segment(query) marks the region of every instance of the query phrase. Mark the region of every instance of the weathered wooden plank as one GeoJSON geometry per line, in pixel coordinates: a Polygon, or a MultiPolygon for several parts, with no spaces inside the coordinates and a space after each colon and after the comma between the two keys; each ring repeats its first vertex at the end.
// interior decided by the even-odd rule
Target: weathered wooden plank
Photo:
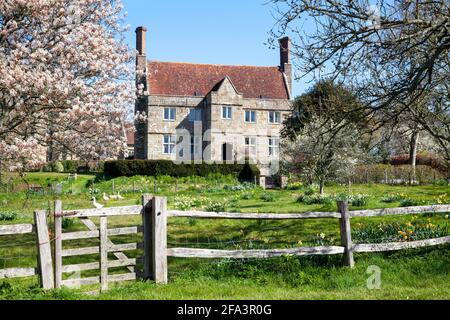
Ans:
{"type": "Polygon", "coordinates": [[[54,261],[55,269],[55,288],[60,288],[62,281],[62,249],[63,251],[62,243],[63,239],[62,238],[62,222],[63,218],[59,215],[62,213],[62,202],[58,199],[54,204],[54,228],[55,236],[54,255],[55,263],[54,261]]]}
{"type": "Polygon", "coordinates": [[[100,247],[98,246],[94,247],[79,248],[73,249],[66,249],[62,250],[62,257],[78,256],[83,255],[99,254],[100,252],[100,247]]]}
{"type": "Polygon", "coordinates": [[[99,231],[85,231],[81,232],[77,232],[63,233],[61,237],[61,238],[63,241],[70,240],[76,240],[85,239],[98,238],[99,236],[99,231]]]}
{"type": "MultiPolygon", "coordinates": [[[[65,273],[70,273],[80,271],[95,270],[100,269],[100,263],[98,262],[92,262],[94,263],[77,264],[71,265],[67,265],[62,267],[62,271],[65,273]]],[[[122,267],[135,266],[139,259],[128,259],[126,260],[109,260],[108,263],[108,268],[122,267]]]]}
{"type": "Polygon", "coordinates": [[[157,283],[166,284],[168,280],[168,270],[166,250],[167,248],[167,198],[161,197],[154,197],[152,201],[152,262],[153,280],[157,283]]]}
{"type": "Polygon", "coordinates": [[[108,290],[108,248],[107,221],[107,217],[103,216],[100,219],[100,273],[101,291],[105,291],[108,290]]]}
{"type": "Polygon", "coordinates": [[[115,236],[126,235],[137,234],[143,231],[143,227],[141,226],[136,226],[134,227],[129,227],[121,228],[109,229],[107,232],[109,237],[110,236],[115,236]]]}
{"type": "MultiPolygon", "coordinates": [[[[82,223],[91,231],[98,231],[97,227],[96,226],[91,220],[87,219],[81,219],[82,223]]],[[[113,255],[120,260],[127,260],[128,258],[124,253],[120,252],[114,252],[113,255]]],[[[136,268],[134,266],[130,266],[126,268],[131,272],[135,272],[136,268]]],[[[108,245],[114,245],[109,239],[108,240],[108,245]]]]}
{"type": "Polygon", "coordinates": [[[338,210],[341,214],[340,225],[341,245],[345,248],[344,257],[344,264],[352,269],[354,266],[354,260],[352,248],[351,228],[350,221],[350,216],[348,206],[348,201],[337,201],[338,210]]]}
{"type": "Polygon", "coordinates": [[[54,281],[53,264],[52,257],[51,246],[48,229],[46,215],[47,215],[46,211],[35,211],[34,216],[35,221],[37,238],[38,254],[38,263],[39,269],[40,281],[42,288],[46,290],[54,288],[54,281]]]}
{"type": "Polygon", "coordinates": [[[92,263],[78,264],[62,266],[62,272],[65,273],[71,273],[81,271],[95,270],[100,269],[100,263],[98,262],[94,262],[92,263]]]}
{"type": "Polygon", "coordinates": [[[107,281],[112,282],[129,281],[136,280],[137,278],[137,277],[136,273],[130,273],[126,274],[110,275],[109,276],[109,280],[107,281]]]}
{"type": "Polygon", "coordinates": [[[36,230],[33,224],[17,224],[15,225],[4,225],[0,226],[0,235],[8,235],[25,234],[32,233],[36,230]]]}
{"type": "MultiPolygon", "coordinates": [[[[75,240],[84,239],[97,238],[100,236],[99,231],[82,231],[84,232],[79,232],[63,233],[62,236],[62,240],[75,240]]],[[[135,227],[131,227],[111,229],[108,230],[108,236],[115,236],[135,234],[142,232],[143,228],[141,226],[137,226],[135,227]]]]}
{"type": "Polygon", "coordinates": [[[152,278],[152,261],[151,257],[152,235],[152,195],[143,195],[142,198],[142,223],[144,231],[143,236],[144,255],[143,278],[146,280],[152,278]]]}
{"type": "Polygon", "coordinates": [[[83,285],[87,285],[96,284],[100,283],[100,277],[98,276],[94,277],[82,278],[75,279],[71,279],[63,280],[62,282],[62,286],[69,287],[69,288],[78,287],[83,285]]]}
{"type": "Polygon", "coordinates": [[[139,260],[140,259],[128,259],[126,260],[109,260],[108,263],[108,268],[124,267],[131,266],[135,266],[139,260]]]}
{"type": "Polygon", "coordinates": [[[7,279],[11,278],[28,277],[33,276],[38,274],[38,270],[35,268],[9,268],[5,269],[0,269],[0,279],[7,279]]]}
{"type": "Polygon", "coordinates": [[[167,256],[185,258],[231,258],[240,259],[255,258],[260,259],[278,257],[289,255],[299,256],[318,255],[327,255],[342,254],[346,251],[344,247],[334,246],[330,246],[326,247],[306,247],[287,249],[256,250],[221,250],[203,249],[181,248],[171,248],[166,250],[167,256]]]}
{"type": "Polygon", "coordinates": [[[134,215],[141,215],[142,206],[136,205],[138,206],[130,206],[116,207],[97,209],[83,209],[79,210],[63,211],[62,215],[66,217],[77,218],[90,217],[111,216],[134,215]]]}
{"type": "Polygon", "coordinates": [[[340,218],[340,214],[336,212],[311,212],[295,214],[258,213],[232,213],[222,212],[218,213],[212,212],[184,211],[171,210],[167,212],[168,217],[186,217],[197,218],[220,219],[229,219],[256,220],[260,219],[271,220],[288,220],[301,219],[324,218],[340,218]]]}
{"type": "Polygon", "coordinates": [[[434,246],[450,243],[450,236],[446,237],[431,239],[423,240],[408,242],[397,242],[377,244],[357,244],[353,246],[353,252],[375,252],[394,251],[406,249],[421,248],[421,247],[434,246]]]}
{"type": "Polygon", "coordinates": [[[445,213],[450,212],[450,205],[434,205],[430,206],[419,206],[413,207],[391,208],[379,209],[373,210],[369,210],[351,211],[350,213],[352,217],[371,217],[391,215],[409,215],[413,214],[436,213],[445,213]]]}
{"type": "Polygon", "coordinates": [[[119,252],[135,250],[144,248],[142,243],[130,243],[126,244],[112,245],[108,246],[108,252],[119,252]]]}

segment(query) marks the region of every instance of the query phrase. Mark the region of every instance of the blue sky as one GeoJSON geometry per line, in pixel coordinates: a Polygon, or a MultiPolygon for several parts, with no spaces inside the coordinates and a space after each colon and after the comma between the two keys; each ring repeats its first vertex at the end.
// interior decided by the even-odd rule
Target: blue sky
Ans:
{"type": "MultiPolygon", "coordinates": [[[[272,49],[266,44],[269,37],[269,32],[276,22],[272,16],[270,4],[266,6],[267,0],[227,0],[223,1],[215,0],[123,0],[127,15],[126,23],[130,25],[131,29],[127,37],[127,41],[131,47],[135,47],[135,30],[137,26],[143,25],[148,28],[147,47],[148,58],[152,60],[218,64],[237,65],[274,66],[279,65],[279,50],[272,49]]],[[[303,93],[310,85],[302,81],[294,83],[294,96],[303,93]]]]}

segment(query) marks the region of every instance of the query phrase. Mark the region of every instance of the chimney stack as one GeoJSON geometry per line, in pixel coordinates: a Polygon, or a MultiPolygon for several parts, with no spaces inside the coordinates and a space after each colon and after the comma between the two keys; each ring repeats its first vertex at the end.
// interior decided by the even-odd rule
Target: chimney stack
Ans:
{"type": "Polygon", "coordinates": [[[287,84],[286,84],[288,88],[290,97],[292,97],[292,82],[293,74],[291,56],[291,39],[288,37],[284,37],[279,40],[280,50],[280,69],[284,74],[286,77],[287,84]]]}
{"type": "Polygon", "coordinates": [[[142,26],[141,26],[136,29],[136,48],[138,52],[139,55],[144,56],[146,55],[146,38],[147,28],[142,26]]]}

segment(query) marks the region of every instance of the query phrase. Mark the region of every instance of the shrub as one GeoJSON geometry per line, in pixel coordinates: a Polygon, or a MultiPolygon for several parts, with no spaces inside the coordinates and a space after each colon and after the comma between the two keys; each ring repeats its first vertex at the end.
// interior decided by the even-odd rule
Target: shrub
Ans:
{"type": "Polygon", "coordinates": [[[177,164],[172,161],[162,160],[134,160],[130,161],[122,160],[105,162],[104,167],[105,176],[110,179],[116,177],[125,176],[129,177],[138,175],[147,176],[160,176],[165,175],[173,177],[186,177],[195,176],[208,177],[212,174],[231,175],[238,177],[243,170],[242,176],[246,176],[250,167],[253,174],[259,176],[259,170],[254,166],[247,164],[205,164],[207,163],[197,164],[191,163],[177,164]]]}
{"type": "Polygon", "coordinates": [[[370,198],[370,196],[365,194],[355,194],[357,195],[352,195],[349,202],[350,202],[351,205],[357,207],[363,207],[368,205],[370,198]]]}
{"type": "Polygon", "coordinates": [[[64,172],[69,173],[77,173],[78,163],[77,161],[73,160],[67,160],[60,162],[62,163],[64,172]]]}
{"type": "Polygon", "coordinates": [[[0,221],[13,221],[17,219],[17,213],[9,211],[5,211],[7,212],[0,212],[0,221]]]}
{"type": "Polygon", "coordinates": [[[253,194],[251,192],[247,192],[243,194],[242,193],[241,199],[244,200],[249,200],[253,199],[253,194]]]}
{"type": "Polygon", "coordinates": [[[318,194],[308,195],[305,194],[298,197],[297,202],[302,203],[308,205],[319,204],[328,205],[332,205],[334,200],[335,199],[331,196],[327,195],[322,195],[318,194]]]}
{"type": "Polygon", "coordinates": [[[224,190],[229,191],[242,191],[251,190],[255,188],[255,185],[250,183],[246,183],[242,184],[233,186],[228,185],[224,186],[224,190]]]}
{"type": "Polygon", "coordinates": [[[407,197],[403,194],[399,193],[392,193],[394,194],[389,194],[384,196],[381,198],[381,202],[387,203],[391,203],[398,202],[406,198],[407,197]]]}
{"type": "Polygon", "coordinates": [[[292,183],[289,183],[286,189],[289,190],[301,190],[303,188],[303,184],[300,182],[296,182],[292,183]]]}
{"type": "MultiPolygon", "coordinates": [[[[439,171],[442,175],[447,175],[449,171],[448,163],[447,165],[444,160],[434,155],[427,153],[418,153],[416,160],[416,164],[419,166],[428,166],[434,169],[439,171]]],[[[404,165],[409,165],[410,157],[408,154],[401,154],[403,155],[398,155],[391,158],[390,164],[395,166],[404,165]]]]}
{"type": "Polygon", "coordinates": [[[419,200],[407,198],[400,201],[400,206],[403,207],[408,207],[415,206],[426,205],[427,203],[427,202],[423,200],[419,200]]]}
{"type": "Polygon", "coordinates": [[[311,185],[306,186],[304,193],[307,197],[308,196],[318,193],[320,190],[320,189],[319,185],[315,184],[311,184],[311,185]]]}
{"type": "Polygon", "coordinates": [[[64,172],[64,167],[62,163],[58,161],[57,161],[53,163],[53,170],[51,171],[59,173],[64,172]]]}
{"type": "Polygon", "coordinates": [[[273,195],[269,193],[263,193],[260,197],[260,199],[266,202],[274,202],[275,200],[275,199],[273,195]]]}
{"type": "Polygon", "coordinates": [[[217,202],[210,202],[205,206],[205,210],[209,212],[224,212],[226,211],[226,207],[225,203],[217,202]]]}
{"type": "Polygon", "coordinates": [[[408,223],[401,223],[395,222],[391,223],[369,224],[370,225],[357,224],[352,230],[352,237],[356,243],[384,243],[402,241],[415,241],[436,238],[448,236],[448,231],[447,227],[441,226],[436,226],[427,221],[427,223],[419,222],[413,219],[413,221],[408,223]]]}
{"type": "Polygon", "coordinates": [[[239,181],[248,182],[253,182],[260,176],[260,172],[256,165],[245,163],[245,164],[238,174],[238,179],[239,181]]]}

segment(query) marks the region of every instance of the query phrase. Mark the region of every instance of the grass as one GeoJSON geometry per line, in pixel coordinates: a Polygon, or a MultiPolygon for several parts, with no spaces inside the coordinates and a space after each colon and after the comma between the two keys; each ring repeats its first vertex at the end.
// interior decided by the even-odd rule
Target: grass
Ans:
{"type": "MultiPolygon", "coordinates": [[[[158,286],[150,282],[137,282],[115,285],[109,292],[96,296],[84,295],[82,291],[99,288],[95,286],[78,291],[65,289],[44,293],[37,286],[35,278],[7,280],[0,281],[0,299],[450,299],[450,263],[449,246],[437,247],[382,254],[356,254],[356,268],[352,270],[342,267],[341,256],[301,258],[288,257],[258,261],[179,259],[169,259],[169,285],[158,286]],[[380,267],[382,274],[381,290],[367,290],[367,268],[373,265],[380,267]]],[[[237,184],[232,177],[189,178],[177,179],[162,177],[155,182],[151,177],[118,178],[110,181],[101,181],[90,175],[79,175],[77,181],[69,181],[67,174],[30,173],[27,177],[29,182],[44,185],[61,182],[63,188],[61,196],[52,193],[27,195],[25,190],[7,194],[0,193],[0,212],[14,212],[18,215],[14,221],[0,221],[0,224],[31,223],[33,210],[51,208],[53,199],[62,199],[64,209],[92,208],[91,197],[95,195],[98,201],[109,206],[139,204],[142,192],[168,197],[169,208],[184,210],[191,209],[204,210],[208,208],[233,212],[290,213],[313,211],[336,211],[335,204],[307,205],[296,201],[305,190],[263,190],[259,188],[232,188],[237,184]],[[106,202],[100,199],[103,192],[111,194],[113,182],[116,190],[124,196],[124,200],[106,202]]],[[[286,248],[298,246],[339,243],[339,230],[337,221],[332,219],[281,221],[206,220],[178,218],[169,220],[168,247],[193,247],[217,249],[286,248]]],[[[366,194],[370,197],[363,207],[350,207],[353,209],[399,207],[401,200],[409,199],[423,203],[441,203],[449,197],[449,188],[445,186],[412,186],[356,185],[352,190],[354,194],[366,194]],[[390,195],[395,201],[382,201],[390,195]],[[403,197],[393,197],[397,193],[403,197]]],[[[36,266],[34,235],[17,236],[1,236],[0,241],[0,268],[36,266]]],[[[445,214],[353,219],[351,223],[360,229],[375,230],[379,224],[431,224],[447,231],[448,220],[445,214]]],[[[140,224],[140,218],[113,217],[109,219],[109,228],[140,224]]],[[[65,248],[93,246],[99,244],[97,239],[64,242],[65,248]]],[[[91,262],[98,260],[98,255],[64,258],[64,264],[91,262]]],[[[326,188],[328,195],[338,195],[349,191],[347,186],[333,185],[326,188]]],[[[110,238],[116,244],[141,241],[139,236],[121,236],[110,238]]],[[[68,231],[86,230],[79,220],[65,225],[68,231]]],[[[142,251],[126,252],[131,257],[142,256],[142,251]]],[[[82,272],[83,277],[97,275],[98,271],[82,272]]],[[[126,268],[109,270],[113,273],[125,273],[126,268]]],[[[16,177],[13,182],[20,185],[20,180],[16,177]]]]}

